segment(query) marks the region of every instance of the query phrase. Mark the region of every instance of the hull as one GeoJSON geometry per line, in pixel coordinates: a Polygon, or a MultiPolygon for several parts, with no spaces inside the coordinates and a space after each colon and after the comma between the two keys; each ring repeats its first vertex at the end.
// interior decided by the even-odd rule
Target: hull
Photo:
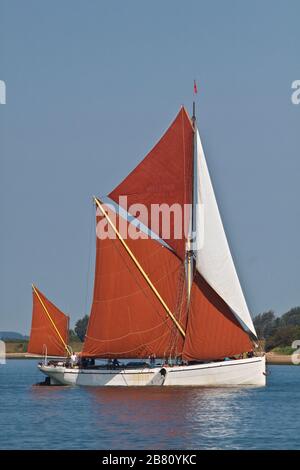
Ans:
{"type": "Polygon", "coordinates": [[[165,366],[130,369],[122,368],[115,370],[104,368],[85,369],[71,368],[67,368],[63,366],[43,365],[39,365],[39,369],[51,379],[51,384],[62,385],[101,386],[201,386],[215,387],[244,385],[261,386],[266,386],[266,368],[265,357],[256,357],[245,359],[233,360],[182,366],[165,366]]]}

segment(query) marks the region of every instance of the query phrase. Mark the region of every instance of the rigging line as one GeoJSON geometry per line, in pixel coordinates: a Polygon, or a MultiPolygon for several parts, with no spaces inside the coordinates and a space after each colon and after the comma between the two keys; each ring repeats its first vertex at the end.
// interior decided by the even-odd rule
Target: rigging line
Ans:
{"type": "MultiPolygon", "coordinates": [[[[176,292],[177,292],[174,309],[174,314],[179,322],[181,323],[179,324],[184,324],[184,310],[183,306],[185,294],[185,288],[186,284],[185,279],[185,271],[183,266],[181,266],[180,269],[176,284],[176,292]]],[[[176,342],[178,342],[178,330],[177,330],[173,328],[172,331],[173,343],[174,349],[176,349],[176,342]]]]}
{"type": "Polygon", "coordinates": [[[89,240],[88,245],[89,243],[88,263],[86,275],[86,290],[85,295],[84,314],[88,316],[88,300],[90,288],[91,271],[92,259],[92,235],[95,231],[95,222],[93,206],[91,206],[91,211],[90,213],[91,215],[89,235],[89,240]]]}
{"type": "Polygon", "coordinates": [[[170,317],[177,327],[181,333],[184,338],[185,336],[185,332],[174,316],[153,284],[146,273],[143,269],[139,262],[123,239],[108,215],[103,207],[101,202],[95,197],[95,202],[113,229],[122,244],[139,270],[163,306],[170,317]]]}
{"type": "MultiPolygon", "coordinates": [[[[186,195],[187,188],[186,181],[186,161],[185,142],[185,137],[184,128],[183,115],[181,115],[182,134],[182,138],[183,154],[183,178],[184,196],[184,208],[187,200],[186,195]]],[[[181,235],[184,237],[185,235],[185,233],[181,235]]],[[[185,210],[183,215],[184,217],[185,215],[185,210]]],[[[185,221],[184,223],[184,228],[185,226],[185,221]]]]}
{"type": "MultiPolygon", "coordinates": [[[[192,176],[189,186],[185,184],[184,194],[186,199],[187,190],[189,192],[189,196],[191,199],[192,206],[189,211],[188,216],[188,223],[185,224],[185,229],[187,229],[185,251],[186,249],[186,257],[185,262],[187,282],[187,292],[188,296],[187,309],[189,308],[191,287],[193,278],[193,263],[191,247],[191,235],[193,231],[193,212],[194,202],[193,198],[194,184],[194,143],[193,144],[192,151],[192,162],[191,166],[192,167],[188,166],[189,173],[191,170],[192,176]]],[[[195,139],[194,114],[194,103],[193,105],[193,115],[192,119],[193,135],[193,142],[195,139]]],[[[185,152],[184,154],[184,163],[185,161],[185,152]]],[[[186,210],[184,214],[186,217],[186,210]]]]}
{"type": "Polygon", "coordinates": [[[67,345],[62,337],[53,320],[48,310],[40,296],[34,284],[32,284],[32,288],[38,299],[39,300],[51,323],[54,328],[54,329],[64,346],[68,354],[70,354],[70,351],[67,345]]]}
{"type": "MultiPolygon", "coordinates": [[[[181,324],[183,319],[184,321],[183,315],[184,305],[184,297],[186,293],[185,290],[185,274],[183,266],[177,282],[177,292],[178,292],[176,301],[175,310],[176,317],[181,324]]],[[[174,355],[174,357],[178,356],[178,345],[179,339],[178,334],[178,330],[173,328],[172,332],[171,341],[171,345],[170,349],[174,355]]]]}

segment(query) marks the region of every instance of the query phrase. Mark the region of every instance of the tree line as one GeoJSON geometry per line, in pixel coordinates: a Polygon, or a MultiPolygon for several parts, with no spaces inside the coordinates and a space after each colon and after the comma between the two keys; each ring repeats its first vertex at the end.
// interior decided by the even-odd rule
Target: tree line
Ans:
{"type": "Polygon", "coordinates": [[[83,342],[86,334],[89,318],[88,314],[87,316],[86,314],[85,316],[77,321],[75,325],[74,330],[69,330],[69,340],[72,341],[76,341],[81,340],[79,341],[83,342]]]}
{"type": "Polygon", "coordinates": [[[265,350],[268,351],[278,348],[291,348],[293,341],[300,340],[300,307],[294,307],[279,317],[275,315],[274,311],[271,310],[257,315],[254,319],[254,325],[258,334],[258,338],[265,341],[265,350]]]}

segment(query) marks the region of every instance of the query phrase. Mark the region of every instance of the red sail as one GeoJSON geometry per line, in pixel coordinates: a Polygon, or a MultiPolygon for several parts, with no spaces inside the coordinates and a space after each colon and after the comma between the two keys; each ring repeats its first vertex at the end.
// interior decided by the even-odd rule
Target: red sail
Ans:
{"type": "MultiPolygon", "coordinates": [[[[183,338],[147,282],[118,238],[112,238],[100,239],[97,236],[96,249],[95,282],[92,309],[82,355],[85,356],[111,358],[146,358],[153,354],[159,357],[167,357],[171,355],[181,355],[183,346],[183,338]]],[[[173,314],[183,327],[185,326],[185,309],[182,303],[184,288],[184,273],[181,261],[166,247],[152,239],[133,239],[127,238],[126,243],[141,265],[173,314]]],[[[117,216],[117,225],[125,220],[117,216]]],[[[104,220],[99,217],[97,221],[104,220]]],[[[107,211],[111,217],[111,211],[107,211]]]]}
{"type": "Polygon", "coordinates": [[[230,309],[227,305],[204,280],[197,272],[192,289],[191,305],[188,322],[186,337],[183,354],[183,358],[187,360],[214,360],[233,356],[244,352],[251,351],[253,347],[248,335],[243,329],[235,318],[230,309]]]}
{"type": "Polygon", "coordinates": [[[184,217],[184,205],[192,203],[193,148],[194,132],[191,121],[185,109],[182,107],[172,124],[160,140],[144,159],[108,196],[124,208],[124,203],[120,200],[120,196],[127,196],[127,210],[142,221],[145,225],[154,231],[172,247],[180,258],[184,260],[185,252],[185,235],[188,225],[188,216],[184,217]],[[173,213],[170,218],[169,231],[163,225],[163,221],[151,216],[151,208],[154,204],[158,205],[166,204],[170,207],[175,204],[179,207],[180,217],[176,218],[177,222],[175,228],[173,213]],[[148,217],[134,213],[129,207],[133,204],[143,204],[148,209],[148,217]]]}
{"type": "Polygon", "coordinates": [[[33,289],[33,303],[32,320],[30,338],[28,346],[28,352],[35,354],[46,354],[53,356],[66,356],[66,350],[63,343],[48,316],[40,300],[41,299],[53,321],[62,338],[67,345],[68,339],[69,317],[62,312],[39,291],[35,287],[37,294],[33,289]]]}

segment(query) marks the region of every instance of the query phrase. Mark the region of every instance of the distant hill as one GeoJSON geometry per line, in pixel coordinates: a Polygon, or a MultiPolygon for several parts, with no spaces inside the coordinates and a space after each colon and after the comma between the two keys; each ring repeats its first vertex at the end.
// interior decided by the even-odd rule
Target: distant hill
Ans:
{"type": "Polygon", "coordinates": [[[17,332],[9,331],[0,331],[0,340],[27,340],[29,339],[28,336],[23,335],[17,332]]]}

